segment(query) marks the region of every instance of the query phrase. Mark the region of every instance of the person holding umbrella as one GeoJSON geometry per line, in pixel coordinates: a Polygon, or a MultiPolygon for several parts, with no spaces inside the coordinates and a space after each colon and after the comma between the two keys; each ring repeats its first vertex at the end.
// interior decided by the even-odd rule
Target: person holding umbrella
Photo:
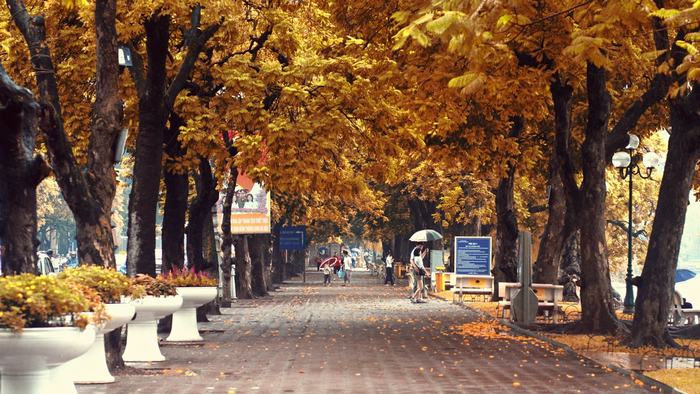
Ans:
{"type": "Polygon", "coordinates": [[[428,302],[423,299],[423,279],[427,273],[424,265],[423,260],[427,254],[427,248],[423,243],[414,249],[414,251],[411,256],[412,264],[414,268],[414,273],[416,285],[416,288],[411,298],[412,302],[417,303],[423,303],[428,302]]]}

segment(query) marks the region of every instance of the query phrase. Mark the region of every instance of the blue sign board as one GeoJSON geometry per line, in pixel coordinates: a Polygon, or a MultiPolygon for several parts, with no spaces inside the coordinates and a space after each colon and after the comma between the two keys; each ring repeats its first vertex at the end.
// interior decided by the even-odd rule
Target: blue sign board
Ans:
{"type": "Polygon", "coordinates": [[[490,276],[492,248],[492,242],[491,237],[465,237],[459,236],[455,238],[455,275],[473,275],[490,276]]]}
{"type": "Polygon", "coordinates": [[[307,237],[306,236],[306,226],[289,226],[287,227],[282,227],[280,231],[280,249],[287,250],[301,250],[305,249],[307,237]]]}

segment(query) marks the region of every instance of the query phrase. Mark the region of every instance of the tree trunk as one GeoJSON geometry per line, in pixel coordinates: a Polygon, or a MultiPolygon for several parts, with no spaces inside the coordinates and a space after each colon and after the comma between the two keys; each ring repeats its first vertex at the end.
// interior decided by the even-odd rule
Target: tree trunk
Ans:
{"type": "Polygon", "coordinates": [[[235,192],[235,182],[238,173],[236,167],[231,167],[223,204],[223,211],[221,227],[223,236],[222,244],[223,262],[222,260],[223,294],[222,306],[226,307],[230,307],[232,298],[231,289],[231,270],[233,266],[232,245],[233,247],[233,237],[231,233],[231,212],[233,199],[235,192]]]}
{"type": "Polygon", "coordinates": [[[265,258],[263,249],[264,247],[264,240],[262,235],[253,235],[251,238],[250,247],[252,266],[252,287],[253,293],[257,296],[264,296],[268,295],[264,276],[265,266],[265,258]]]}
{"type": "Polygon", "coordinates": [[[208,271],[213,263],[212,261],[206,261],[204,257],[204,227],[207,222],[206,220],[211,214],[211,207],[215,204],[218,199],[218,194],[216,190],[216,182],[213,176],[211,167],[207,159],[200,158],[199,169],[199,175],[197,178],[197,195],[191,204],[189,210],[188,224],[186,228],[187,238],[187,245],[188,265],[195,268],[197,272],[204,271],[208,271]]]}
{"type": "Polygon", "coordinates": [[[263,276],[266,288],[268,292],[274,290],[271,276],[272,268],[272,254],[271,235],[267,234],[263,236],[263,241],[261,244],[262,249],[262,253],[264,260],[264,269],[263,276]]]}
{"type": "Polygon", "coordinates": [[[144,22],[146,37],[146,46],[148,66],[143,94],[139,94],[139,131],[136,142],[135,158],[132,188],[129,199],[129,214],[127,255],[129,274],[133,275],[137,273],[154,276],[156,272],[155,258],[156,222],[156,211],[160,184],[163,135],[167,113],[164,101],[166,89],[165,73],[168,46],[170,17],[161,15],[153,15],[144,22]]]}
{"type": "Polygon", "coordinates": [[[588,114],[586,129],[586,136],[582,149],[582,166],[584,179],[581,188],[581,199],[578,207],[581,238],[582,278],[582,325],[586,331],[615,333],[619,327],[617,318],[615,316],[607,255],[605,232],[605,201],[606,197],[605,182],[606,155],[605,146],[610,110],[610,97],[606,88],[606,71],[589,63],[587,69],[588,114]]]}
{"type": "Polygon", "coordinates": [[[273,246],[273,259],[272,263],[273,267],[272,278],[273,283],[282,283],[286,278],[286,266],[283,252],[280,248],[279,240],[281,228],[283,226],[283,222],[281,221],[273,225],[273,232],[272,236],[273,246]]]}
{"type": "Polygon", "coordinates": [[[36,188],[41,180],[47,176],[49,171],[48,166],[41,156],[34,156],[35,141],[40,113],[40,106],[34,99],[30,91],[15,84],[9,77],[4,68],[0,64],[0,243],[2,262],[2,274],[36,273],[37,225],[37,215],[36,188]]]}
{"type": "MultiPolygon", "coordinates": [[[[671,133],[666,162],[659,192],[659,196],[647,254],[636,299],[631,341],[633,346],[641,346],[645,345],[660,346],[671,344],[667,339],[666,326],[675,284],[675,274],[686,215],[690,190],[700,156],[700,118],[697,104],[690,100],[691,105],[687,106],[683,104],[684,97],[672,100],[670,105],[671,133]]],[[[690,96],[697,94],[693,90],[690,96]]]]}
{"type": "Polygon", "coordinates": [[[238,242],[235,243],[236,253],[236,283],[237,297],[241,299],[250,299],[255,297],[252,288],[252,266],[249,248],[248,235],[242,235],[238,237],[238,242]]]}
{"type": "Polygon", "coordinates": [[[167,156],[163,178],[166,192],[162,230],[162,272],[170,272],[173,267],[180,268],[184,267],[185,257],[184,246],[185,220],[188,202],[189,182],[187,173],[176,172],[172,166],[187,152],[178,139],[180,127],[184,126],[183,119],[171,112],[170,121],[170,127],[166,129],[164,144],[167,156]]]}
{"type": "MultiPolygon", "coordinates": [[[[507,176],[501,179],[496,190],[495,200],[497,220],[497,233],[495,249],[495,261],[494,274],[496,283],[501,282],[513,282],[518,280],[517,271],[518,267],[517,252],[518,225],[514,205],[514,192],[515,164],[511,162],[508,165],[507,176]]],[[[524,125],[521,117],[515,117],[509,133],[509,138],[517,138],[522,131],[524,125]]]]}
{"type": "Polygon", "coordinates": [[[517,270],[518,266],[517,255],[517,240],[518,230],[517,219],[514,211],[513,198],[514,176],[515,168],[511,167],[508,171],[508,177],[501,179],[496,192],[497,232],[495,247],[495,262],[494,273],[497,282],[512,282],[517,281],[517,270]]]}
{"type": "Polygon", "coordinates": [[[556,284],[558,279],[559,267],[564,244],[568,236],[565,230],[566,216],[566,198],[563,191],[563,187],[559,173],[559,166],[555,156],[550,161],[550,174],[548,208],[548,219],[541,240],[537,259],[533,267],[533,280],[537,283],[543,283],[556,284]]]}
{"type": "MultiPolygon", "coordinates": [[[[204,259],[208,264],[205,272],[212,278],[219,279],[219,260],[216,248],[216,238],[214,228],[212,211],[210,210],[205,219],[203,231],[203,251],[204,259]]],[[[201,307],[200,317],[198,317],[198,321],[209,321],[206,314],[221,315],[220,305],[220,298],[216,297],[215,299],[201,307]]],[[[214,190],[214,194],[216,195],[218,201],[218,191],[214,190]]]]}
{"type": "Polygon", "coordinates": [[[571,109],[573,90],[570,86],[564,85],[557,74],[550,84],[550,90],[554,106],[555,142],[550,160],[549,179],[548,214],[548,220],[541,241],[537,259],[533,269],[534,279],[537,283],[556,283],[562,254],[567,240],[575,229],[575,223],[573,219],[573,206],[567,204],[573,202],[572,198],[567,198],[566,189],[564,184],[566,167],[557,149],[557,144],[563,144],[568,150],[568,142],[571,131],[571,109]]]}
{"type": "Polygon", "coordinates": [[[563,293],[563,300],[569,302],[579,302],[580,300],[575,288],[580,284],[581,272],[580,241],[580,236],[578,232],[573,232],[568,238],[565,243],[562,253],[558,283],[564,286],[563,293]]]}
{"type": "Polygon", "coordinates": [[[219,264],[217,252],[216,237],[214,229],[213,216],[212,209],[218,200],[218,191],[214,188],[212,200],[214,197],[216,199],[209,209],[204,220],[203,231],[203,238],[202,251],[204,260],[207,264],[207,272],[209,275],[213,275],[217,274],[219,264]]]}

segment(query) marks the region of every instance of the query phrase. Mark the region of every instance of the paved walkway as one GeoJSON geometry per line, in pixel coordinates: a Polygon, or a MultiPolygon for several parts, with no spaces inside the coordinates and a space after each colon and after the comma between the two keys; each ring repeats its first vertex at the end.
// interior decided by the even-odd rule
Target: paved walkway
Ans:
{"type": "Polygon", "coordinates": [[[77,386],[80,393],[326,393],[404,393],[408,392],[451,393],[555,392],[560,393],[647,392],[648,388],[637,384],[628,377],[604,370],[535,341],[509,338],[505,333],[488,334],[488,324],[478,322],[478,316],[470,310],[434,299],[425,304],[412,304],[407,300],[404,288],[381,286],[366,273],[356,273],[352,286],[342,288],[337,281],[329,289],[321,285],[322,277],[315,272],[307,274],[307,285],[291,281],[271,296],[262,299],[240,301],[222,315],[212,317],[213,322],[200,325],[206,342],[202,345],[166,345],[161,348],[168,361],[144,366],[146,370],[134,370],[118,377],[116,383],[109,385],[77,386]],[[456,327],[470,323],[472,327],[460,336],[456,327]]]}

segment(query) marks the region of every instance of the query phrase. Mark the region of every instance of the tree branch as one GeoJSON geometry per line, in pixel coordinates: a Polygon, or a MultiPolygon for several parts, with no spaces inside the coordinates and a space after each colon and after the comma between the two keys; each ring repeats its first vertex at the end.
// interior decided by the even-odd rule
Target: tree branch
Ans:
{"type": "MultiPolygon", "coordinates": [[[[657,72],[654,76],[648,89],[636,100],[631,105],[623,114],[606,139],[606,161],[609,162],[615,152],[625,147],[629,140],[627,135],[637,124],[642,115],[651,107],[665,98],[672,83],[674,78],[674,73],[657,72]]],[[[652,18],[653,36],[656,51],[664,51],[656,60],[657,68],[673,57],[674,59],[678,56],[673,56],[671,44],[669,40],[667,27],[659,17],[652,18]]],[[[679,32],[675,40],[682,39],[683,33],[679,32]]],[[[663,3],[661,0],[656,3],[663,3]]],[[[681,64],[677,62],[674,64],[681,64]]]]}
{"type": "Polygon", "coordinates": [[[193,69],[197,59],[205,44],[218,30],[221,26],[221,22],[210,26],[202,32],[196,27],[190,30],[191,38],[188,43],[188,50],[184,60],[177,74],[168,88],[165,97],[165,109],[170,112],[177,96],[183,88],[193,69]]]}

